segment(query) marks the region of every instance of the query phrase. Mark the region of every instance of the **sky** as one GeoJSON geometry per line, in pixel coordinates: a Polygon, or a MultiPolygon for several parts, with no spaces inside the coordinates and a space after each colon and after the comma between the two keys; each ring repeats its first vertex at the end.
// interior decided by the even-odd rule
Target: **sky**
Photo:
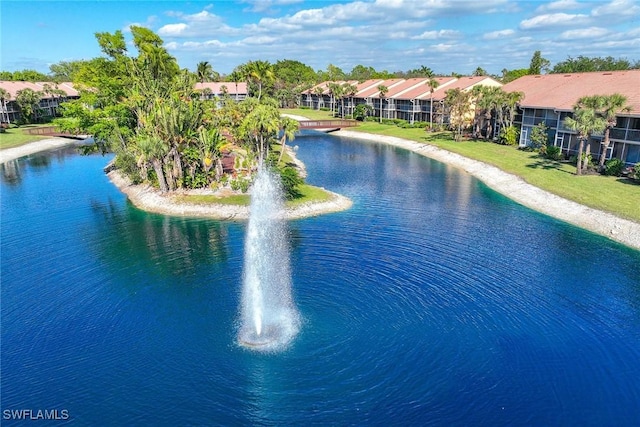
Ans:
{"type": "Polygon", "coordinates": [[[131,43],[130,24],[145,26],[160,35],[169,51],[183,68],[194,70],[198,62],[208,61],[216,71],[226,75],[237,66],[250,60],[266,60],[272,63],[286,59],[297,60],[317,70],[326,70],[330,63],[349,73],[355,65],[373,66],[376,70],[405,71],[426,66],[441,75],[470,74],[478,67],[498,76],[503,69],[528,68],[533,53],[538,50],[553,64],[577,56],[609,56],[640,60],[640,0],[583,1],[579,0],[533,1],[491,0],[410,0],[308,1],[304,0],[114,1],[62,1],[2,0],[0,4],[0,71],[32,69],[48,74],[50,65],[58,62],[93,58],[102,55],[93,33],[123,31],[132,55],[137,54],[131,43]]]}

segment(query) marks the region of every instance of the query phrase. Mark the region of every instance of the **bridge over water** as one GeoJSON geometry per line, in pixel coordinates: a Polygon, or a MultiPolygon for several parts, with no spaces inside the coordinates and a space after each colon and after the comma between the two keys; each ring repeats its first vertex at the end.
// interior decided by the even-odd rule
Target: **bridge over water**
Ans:
{"type": "Polygon", "coordinates": [[[340,129],[346,127],[353,127],[357,126],[357,121],[353,120],[338,119],[334,120],[328,119],[330,120],[299,120],[300,127],[299,128],[300,130],[309,129],[340,129]]]}

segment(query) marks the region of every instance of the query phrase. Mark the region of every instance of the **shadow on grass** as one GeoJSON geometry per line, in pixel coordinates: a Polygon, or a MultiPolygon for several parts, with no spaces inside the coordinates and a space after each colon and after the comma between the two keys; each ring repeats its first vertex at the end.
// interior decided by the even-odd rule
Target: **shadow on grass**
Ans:
{"type": "Polygon", "coordinates": [[[620,177],[616,179],[617,182],[628,185],[640,186],[640,180],[636,180],[626,177],[620,177]]]}
{"type": "Polygon", "coordinates": [[[537,169],[550,170],[555,169],[561,172],[571,174],[573,173],[562,168],[564,164],[558,161],[542,158],[535,154],[528,157],[534,161],[525,166],[532,169],[537,169]]]}

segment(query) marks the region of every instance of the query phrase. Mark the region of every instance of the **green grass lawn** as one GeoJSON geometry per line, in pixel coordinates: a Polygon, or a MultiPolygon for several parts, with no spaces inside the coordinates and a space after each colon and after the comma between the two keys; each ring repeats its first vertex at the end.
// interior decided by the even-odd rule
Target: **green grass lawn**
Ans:
{"type": "Polygon", "coordinates": [[[49,124],[45,125],[24,125],[18,128],[5,129],[5,132],[0,133],[0,149],[12,148],[32,142],[48,138],[47,136],[30,135],[24,132],[27,129],[45,126],[52,126],[49,124]]]}
{"type": "MultiPolygon", "coordinates": [[[[452,152],[493,165],[505,171],[518,176],[533,185],[565,198],[596,209],[609,212],[640,223],[640,185],[628,179],[595,175],[575,176],[575,167],[565,163],[546,161],[535,153],[519,150],[515,147],[480,141],[453,141],[449,132],[437,133],[429,133],[421,129],[404,129],[391,125],[385,125],[374,122],[363,122],[357,127],[348,129],[350,130],[397,137],[433,145],[452,152]]],[[[328,112],[302,109],[287,109],[281,111],[314,119],[331,118],[328,112]],[[318,115],[311,117],[311,112],[318,115]],[[320,117],[320,113],[325,115],[320,117]]]]}
{"type": "MultiPolygon", "coordinates": [[[[178,203],[205,205],[216,204],[233,205],[248,206],[250,203],[250,195],[246,194],[240,194],[222,197],[213,195],[180,195],[173,198],[178,203]]],[[[286,202],[286,207],[294,207],[302,204],[316,202],[322,202],[331,199],[331,194],[321,188],[305,184],[298,187],[301,197],[286,202]]]]}

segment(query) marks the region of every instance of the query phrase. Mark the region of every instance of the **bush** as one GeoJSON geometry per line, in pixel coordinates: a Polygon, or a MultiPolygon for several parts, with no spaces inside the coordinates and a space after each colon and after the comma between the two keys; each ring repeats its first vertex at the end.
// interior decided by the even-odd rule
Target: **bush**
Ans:
{"type": "Polygon", "coordinates": [[[548,129],[544,123],[540,123],[534,127],[531,132],[530,139],[531,146],[535,149],[541,149],[549,144],[548,129]]]}
{"type": "Polygon", "coordinates": [[[612,158],[605,163],[604,175],[611,176],[620,176],[624,168],[624,164],[621,160],[616,158],[612,158]]]}
{"type": "Polygon", "coordinates": [[[499,139],[499,143],[505,145],[516,145],[518,141],[519,131],[513,125],[508,127],[504,128],[500,131],[499,139]]]}
{"type": "Polygon", "coordinates": [[[251,183],[251,179],[249,178],[245,178],[239,177],[230,181],[230,185],[233,190],[236,191],[240,190],[242,193],[246,193],[248,190],[251,183]]]}
{"type": "Polygon", "coordinates": [[[546,145],[542,147],[541,146],[539,153],[544,157],[548,159],[558,161],[562,159],[562,157],[561,148],[556,146],[550,145],[546,145]]]}
{"type": "Polygon", "coordinates": [[[291,200],[297,198],[301,196],[301,194],[298,190],[298,186],[303,184],[304,180],[299,176],[298,171],[294,168],[290,166],[284,166],[286,167],[276,169],[280,176],[283,189],[284,195],[287,200],[291,200]]]}
{"type": "Polygon", "coordinates": [[[640,180],[640,162],[634,165],[629,176],[634,179],[636,180],[640,180]]]}

